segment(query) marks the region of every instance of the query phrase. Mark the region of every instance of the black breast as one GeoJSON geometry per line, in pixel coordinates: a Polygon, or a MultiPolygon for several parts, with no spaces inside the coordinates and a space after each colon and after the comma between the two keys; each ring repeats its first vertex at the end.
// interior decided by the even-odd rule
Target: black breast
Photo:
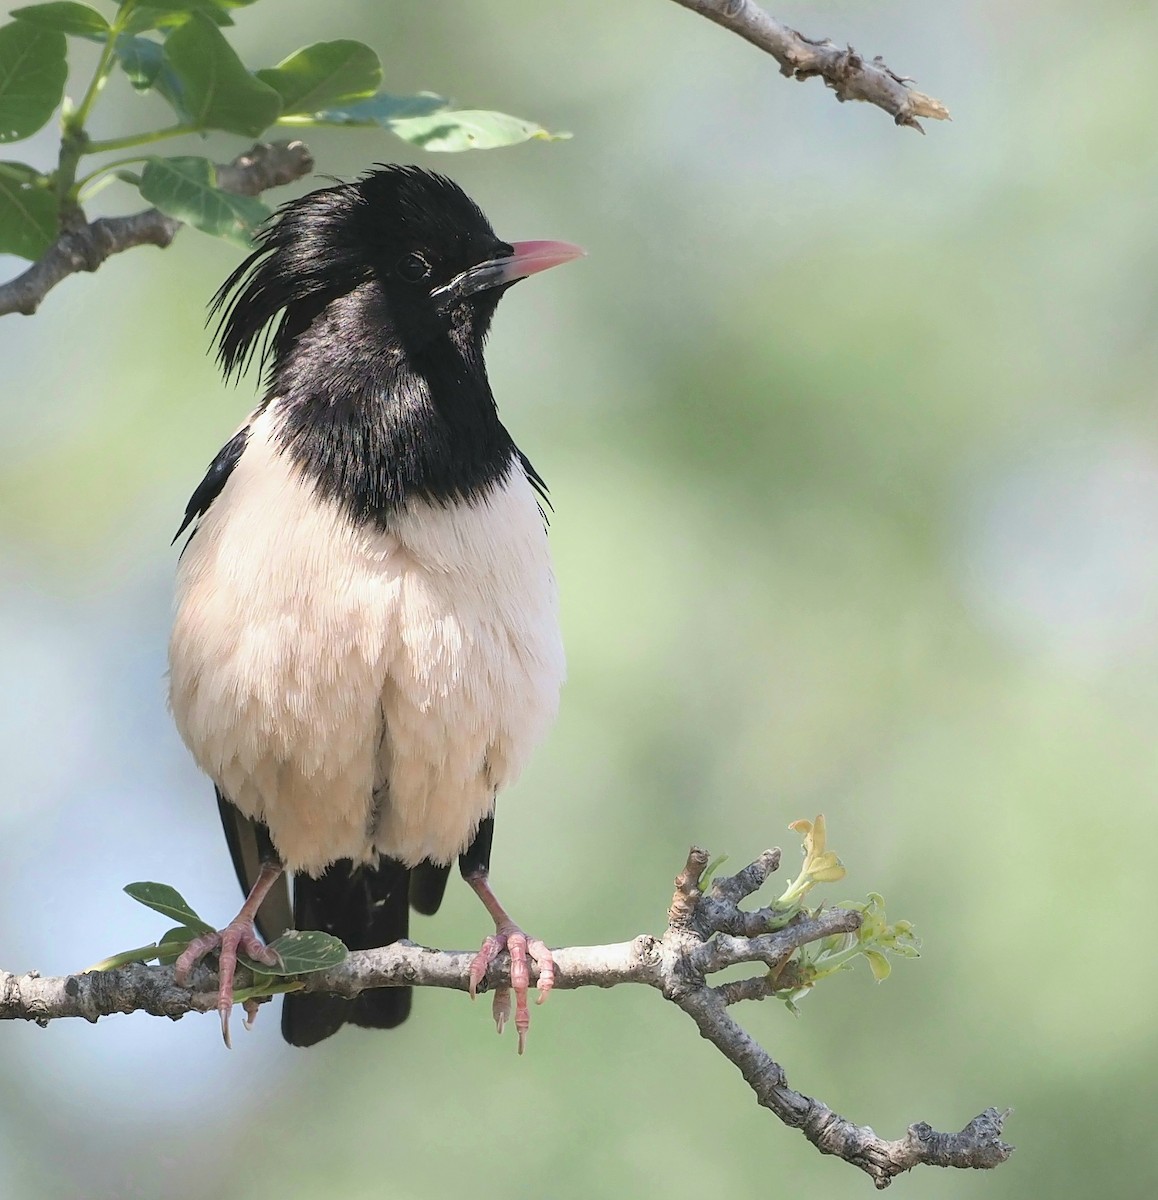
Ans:
{"type": "Polygon", "coordinates": [[[413,498],[444,504],[475,498],[508,472],[517,448],[499,419],[479,353],[477,361],[449,336],[410,346],[380,311],[374,285],[369,284],[333,301],[300,337],[273,382],[277,443],[324,496],[340,503],[355,521],[385,526],[394,510],[413,498]]]}

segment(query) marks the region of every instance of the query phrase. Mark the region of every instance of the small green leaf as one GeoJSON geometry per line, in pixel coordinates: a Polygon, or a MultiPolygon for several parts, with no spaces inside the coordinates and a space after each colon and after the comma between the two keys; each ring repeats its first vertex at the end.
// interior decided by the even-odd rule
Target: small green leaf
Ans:
{"type": "Polygon", "coordinates": [[[164,58],[163,48],[161,44],[148,38],[123,35],[117,39],[114,49],[118,62],[134,89],[141,92],[153,89],[168,102],[183,123],[191,123],[184,106],[180,80],[164,58]]]}
{"type": "Polygon", "coordinates": [[[363,43],[350,40],[338,40],[313,44],[297,51],[272,68],[256,71],[257,78],[272,87],[281,97],[283,114],[313,113],[331,106],[372,96],[381,82],[382,70],[377,54],[363,43]]]}
{"type": "Polygon", "coordinates": [[[152,87],[161,70],[163,61],[163,50],[161,44],[148,39],[135,36],[122,36],[117,39],[114,49],[118,63],[134,88],[139,91],[144,91],[152,87]]]}
{"type": "Polygon", "coordinates": [[[162,14],[190,14],[196,12],[211,16],[215,10],[219,12],[221,7],[217,0],[149,0],[143,5],[134,7],[130,15],[130,22],[135,14],[139,12],[162,14]]]}
{"type": "Polygon", "coordinates": [[[798,914],[802,910],[800,905],[781,906],[773,903],[769,908],[769,913],[765,927],[768,932],[780,930],[789,924],[798,914]]]}
{"type": "Polygon", "coordinates": [[[716,872],[728,861],[729,856],[726,854],[720,854],[713,858],[703,872],[697,889],[702,893],[706,893],[716,872]]]}
{"type": "Polygon", "coordinates": [[[304,931],[291,930],[272,942],[269,947],[281,957],[282,965],[278,967],[256,962],[242,956],[238,956],[257,973],[281,976],[295,975],[327,970],[340,965],[348,957],[348,950],[340,940],[326,933],[314,930],[304,931]]]}
{"type": "Polygon", "coordinates": [[[50,187],[49,178],[35,168],[23,163],[12,161],[0,161],[0,175],[5,175],[22,183],[44,187],[50,187]]]}
{"type": "Polygon", "coordinates": [[[181,102],[191,124],[199,130],[214,129],[255,137],[275,122],[282,108],[279,93],[258,79],[246,69],[228,42],[212,22],[200,14],[196,14],[172,32],[164,43],[164,59],[175,74],[181,87],[181,102]]]}
{"type": "Polygon", "coordinates": [[[502,113],[470,110],[450,110],[425,116],[396,119],[389,122],[388,127],[397,136],[428,151],[453,152],[475,149],[488,149],[517,144],[531,139],[556,140],[570,138],[568,133],[551,133],[535,123],[502,113]]]}
{"type": "Polygon", "coordinates": [[[443,97],[430,93],[420,93],[412,95],[398,95],[380,93],[365,100],[328,108],[311,114],[296,114],[284,119],[284,123],[298,125],[378,126],[389,128],[392,121],[401,118],[423,116],[448,109],[450,103],[443,97]]]}
{"type": "Polygon", "coordinates": [[[888,978],[892,969],[891,964],[884,954],[875,950],[865,950],[864,954],[868,962],[875,980],[881,982],[888,978]]]}
{"type": "Polygon", "coordinates": [[[37,185],[44,179],[32,168],[20,163],[1,163],[0,168],[0,253],[13,254],[31,260],[39,258],[53,242],[57,234],[58,205],[55,195],[50,189],[37,185]]]}
{"type": "Polygon", "coordinates": [[[232,194],[217,188],[214,166],[209,160],[197,157],[148,158],[141,177],[140,190],[143,197],[168,215],[183,221],[204,232],[232,240],[246,247],[250,246],[253,231],[271,214],[269,208],[256,198],[232,194]]]}
{"type": "Polygon", "coordinates": [[[305,987],[301,981],[290,979],[274,980],[273,976],[254,974],[254,985],[248,988],[235,988],[234,993],[234,1003],[243,1003],[252,998],[260,998],[280,994],[300,991],[305,987]]]}
{"type": "Polygon", "coordinates": [[[134,963],[148,963],[157,957],[157,946],[154,942],[149,945],[118,953],[86,968],[84,973],[109,971],[134,963]]]}
{"type": "Polygon", "coordinates": [[[249,6],[258,0],[146,0],[146,4],[140,6],[134,5],[133,10],[134,14],[142,8],[148,8],[158,12],[177,14],[183,13],[187,14],[200,13],[216,21],[224,16],[226,23],[233,23],[226,10],[249,6]]]}
{"type": "Polygon", "coordinates": [[[340,125],[381,126],[407,141],[433,151],[454,151],[491,148],[514,144],[533,138],[552,140],[568,138],[566,133],[552,134],[535,123],[501,113],[466,110],[449,110],[446,99],[430,93],[404,96],[381,93],[368,99],[333,107],[309,114],[297,113],[287,115],[282,122],[288,125],[340,125]]]}
{"type": "Polygon", "coordinates": [[[21,20],[0,28],[0,142],[16,141],[30,136],[45,124],[61,101],[67,73],[65,35],[56,30],[42,29],[21,20]]]}
{"type": "Polygon", "coordinates": [[[130,11],[121,28],[122,35],[131,36],[147,32],[171,29],[184,22],[188,17],[188,13],[170,12],[151,6],[136,6],[130,11]]]}
{"type": "Polygon", "coordinates": [[[12,10],[11,17],[43,29],[54,30],[62,33],[103,41],[111,31],[109,24],[102,14],[87,5],[71,0],[56,0],[56,2],[39,4],[12,10]]]}
{"type": "Polygon", "coordinates": [[[153,882],[139,882],[128,885],[123,889],[130,897],[149,908],[164,915],[181,921],[183,925],[202,933],[214,932],[213,928],[205,922],[195,913],[176,889],[164,884],[153,882]]]}
{"type": "Polygon", "coordinates": [[[143,6],[134,5],[132,11],[138,11],[140,7],[159,12],[192,12],[215,6],[215,0],[147,0],[143,6]]]}
{"type": "Polygon", "coordinates": [[[184,925],[169,930],[158,940],[157,949],[157,959],[163,965],[172,965],[189,944],[195,938],[202,932],[184,925]]]}

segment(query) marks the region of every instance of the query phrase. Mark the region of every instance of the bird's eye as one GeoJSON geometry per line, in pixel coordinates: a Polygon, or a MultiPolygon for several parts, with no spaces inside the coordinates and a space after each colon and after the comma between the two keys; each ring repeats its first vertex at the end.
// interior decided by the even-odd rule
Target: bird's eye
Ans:
{"type": "Polygon", "coordinates": [[[399,260],[395,269],[397,275],[406,282],[417,282],[430,274],[430,266],[419,253],[408,253],[399,260]]]}

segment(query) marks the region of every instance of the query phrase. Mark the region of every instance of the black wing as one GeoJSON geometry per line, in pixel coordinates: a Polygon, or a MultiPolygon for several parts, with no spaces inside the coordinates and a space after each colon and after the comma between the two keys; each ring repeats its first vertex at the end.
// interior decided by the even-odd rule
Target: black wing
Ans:
{"type": "Polygon", "coordinates": [[[409,898],[411,906],[422,915],[434,915],[440,907],[444,894],[450,869],[449,865],[441,866],[426,860],[411,870],[409,888],[409,898]]]}
{"type": "Polygon", "coordinates": [[[233,436],[219,452],[210,465],[205,476],[193,493],[186,508],[182,522],[173,539],[174,543],[189,526],[206,512],[222,490],[241,457],[249,437],[248,425],[233,436]]]}
{"type": "Polygon", "coordinates": [[[533,489],[537,494],[539,508],[545,524],[550,526],[549,511],[554,512],[550,499],[547,484],[528,458],[523,452],[515,449],[524,471],[533,489]]]}

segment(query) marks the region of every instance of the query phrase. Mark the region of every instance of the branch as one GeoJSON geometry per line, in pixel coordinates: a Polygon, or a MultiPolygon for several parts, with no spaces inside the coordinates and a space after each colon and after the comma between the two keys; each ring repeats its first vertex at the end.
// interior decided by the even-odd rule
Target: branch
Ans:
{"type": "MultiPolygon", "coordinates": [[[[634,983],[653,987],[690,1016],[706,1039],[737,1067],[759,1100],[787,1125],[799,1129],[822,1153],[837,1155],[867,1173],[879,1189],[918,1164],[989,1169],[1007,1160],[1013,1149],[999,1139],[1007,1113],[988,1108],[958,1133],[938,1133],[924,1123],[911,1124],[905,1137],[889,1142],[788,1086],[783,1070],[728,1013],[728,1006],[744,999],[760,999],[785,989],[794,967],[792,956],[807,945],[834,936],[855,933],[862,923],[861,912],[840,908],[798,913],[779,928],[769,929],[771,909],[741,910],[738,903],[758,890],[779,864],[780,852],[772,849],[736,875],[715,880],[705,891],[699,887],[709,856],[694,847],[677,881],[664,936],[642,934],[627,943],[554,949],[556,990],[634,983]],[[759,976],[714,988],[707,975],[747,962],[761,964],[759,976]]],[[[171,1018],[217,1009],[217,984],[208,967],[197,968],[190,988],[176,986],[171,967],[134,966],[47,979],[34,972],[21,977],[0,970],[0,1019],[22,1019],[44,1024],[53,1019],[78,1016],[93,1022],[112,1013],[140,1011],[171,1018]]],[[[473,952],[432,950],[406,941],[375,950],[352,952],[340,967],[297,978],[302,989],[353,997],[370,987],[424,986],[466,991],[473,952]]],[[[489,967],[483,990],[509,983],[509,957],[504,955],[489,967]]],[[[237,983],[247,987],[247,973],[240,967],[237,983]]]]}
{"type": "Polygon", "coordinates": [[[813,40],[781,23],[749,0],[674,0],[679,4],[730,30],[774,57],[779,64],[781,74],[801,81],[820,76],[841,102],[855,100],[874,104],[892,115],[896,124],[924,132],[916,117],[951,120],[948,110],[941,102],[910,87],[910,80],[893,72],[879,56],[868,62],[850,46],[842,50],[827,38],[813,40]]]}
{"type": "MultiPolygon", "coordinates": [[[[167,248],[183,223],[152,208],[126,217],[104,218],[63,231],[43,256],[23,273],[0,287],[0,317],[9,313],[34,314],[49,291],[73,273],[95,271],[112,255],[144,244],[167,248]]],[[[253,196],[273,187],[286,185],[308,174],[315,164],[307,146],[299,140],[257,144],[227,165],[217,166],[217,185],[227,192],[253,196]]]]}

